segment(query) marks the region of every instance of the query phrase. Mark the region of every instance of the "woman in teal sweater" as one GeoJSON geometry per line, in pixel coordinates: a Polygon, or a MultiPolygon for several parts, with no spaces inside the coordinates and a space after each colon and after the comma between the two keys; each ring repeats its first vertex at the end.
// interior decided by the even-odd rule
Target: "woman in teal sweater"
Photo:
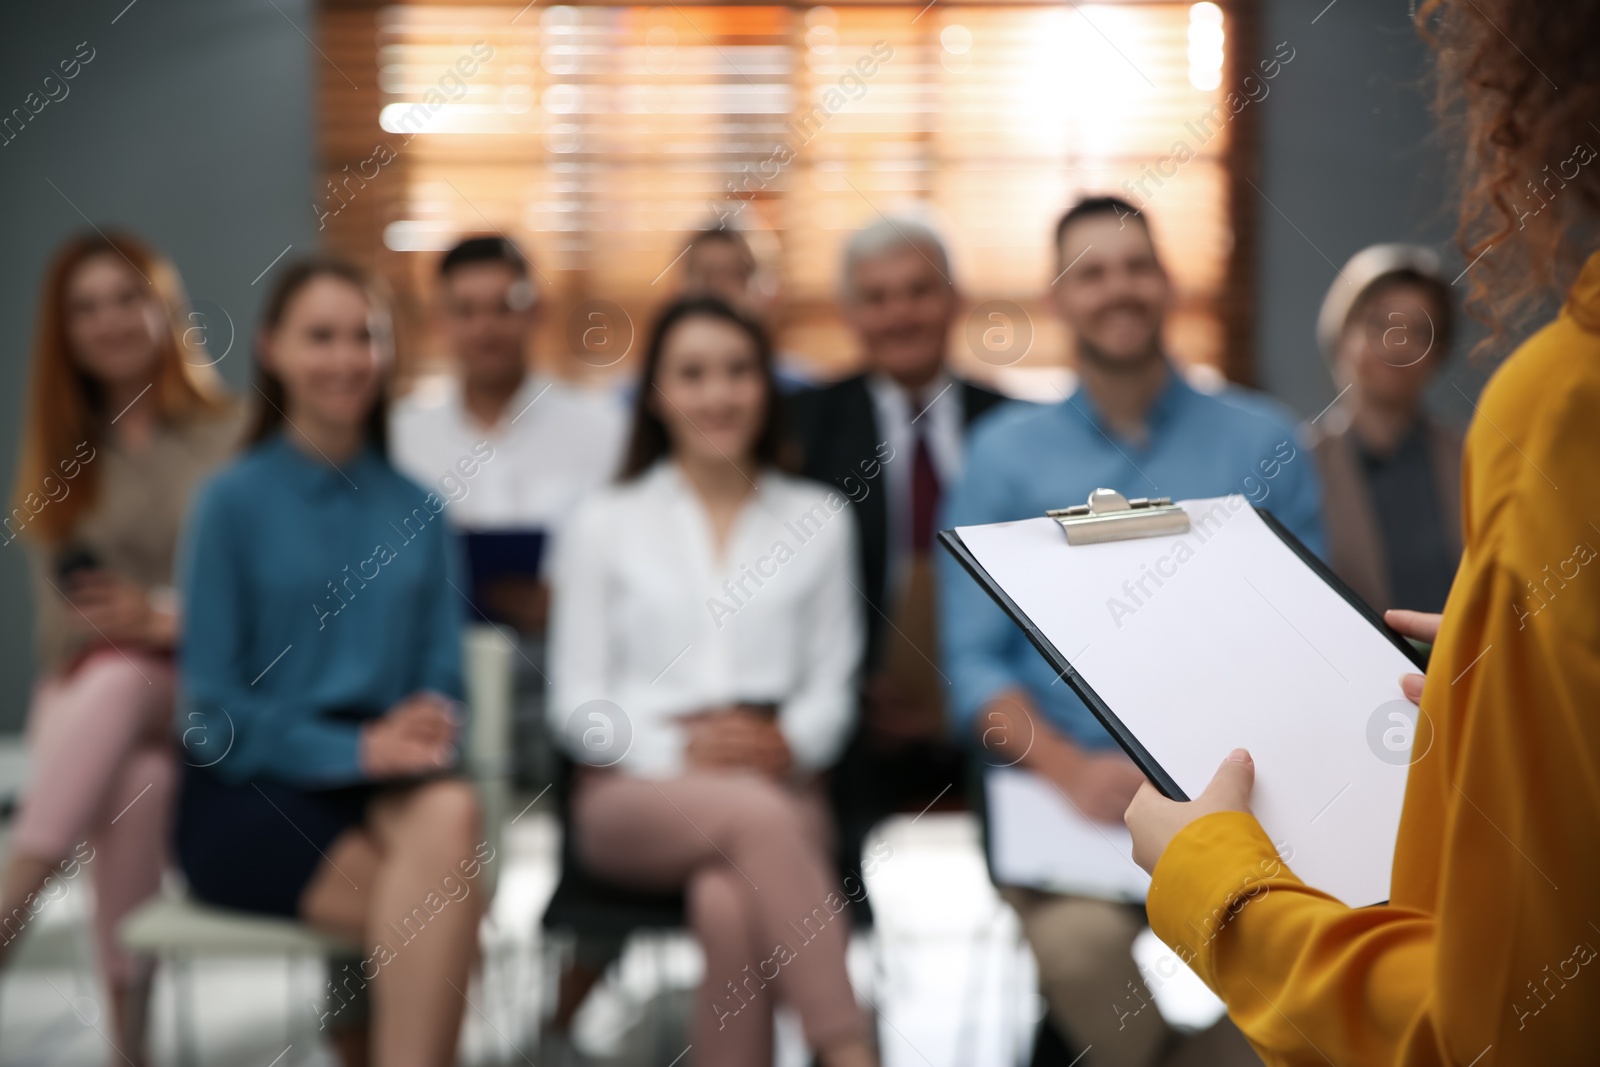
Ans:
{"type": "Polygon", "coordinates": [[[288,267],[268,301],[260,342],[254,447],[202,489],[187,531],[183,581],[187,625],[180,654],[180,722],[186,765],[177,830],[178,853],[194,894],[219,906],[292,917],[361,942],[363,960],[334,978],[336,995],[322,1023],[338,1025],[342,997],[371,982],[373,1062],[434,1067],[453,1062],[482,899],[473,882],[493,855],[483,840],[475,793],[453,774],[460,717],[460,602],[452,586],[443,501],[396,473],[385,457],[381,403],[385,376],[384,315],[363,274],[344,264],[316,261],[288,267]]]}

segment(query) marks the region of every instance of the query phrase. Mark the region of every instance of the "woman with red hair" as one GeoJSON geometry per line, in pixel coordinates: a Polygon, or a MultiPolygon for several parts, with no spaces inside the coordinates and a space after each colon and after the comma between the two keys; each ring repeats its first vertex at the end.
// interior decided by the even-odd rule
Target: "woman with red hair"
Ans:
{"type": "Polygon", "coordinates": [[[57,252],[46,273],[40,304],[25,434],[10,509],[0,526],[0,541],[21,540],[30,547],[35,591],[38,669],[28,726],[31,773],[0,892],[0,962],[45,905],[67,893],[83,867],[95,886],[94,935],[112,998],[115,1043],[125,1060],[140,1062],[150,967],[122,951],[114,935],[121,918],[158,889],[166,857],[176,776],[171,733],[174,698],[173,650],[179,625],[170,585],[177,539],[192,487],[228,454],[242,427],[218,383],[200,331],[185,321],[186,299],[178,273],[166,259],[132,236],[92,234],[72,240],[57,252]]]}

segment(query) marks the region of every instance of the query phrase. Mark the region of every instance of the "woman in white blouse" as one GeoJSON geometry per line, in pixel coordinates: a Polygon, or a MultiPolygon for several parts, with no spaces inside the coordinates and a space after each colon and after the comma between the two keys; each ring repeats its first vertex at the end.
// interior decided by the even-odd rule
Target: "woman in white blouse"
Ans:
{"type": "Polygon", "coordinates": [[[562,539],[553,572],[550,722],[582,766],[571,802],[577,851],[592,875],[640,889],[681,888],[708,965],[690,1022],[695,1064],[738,1067],[771,1062],[773,1003],[781,998],[799,1013],[808,1042],[825,1067],[876,1064],[868,1027],[845,974],[846,905],[829,862],[828,824],[815,776],[836,759],[850,730],[863,632],[860,598],[854,587],[854,516],[828,488],[780,472],[770,345],[761,329],[718,300],[694,297],[669,306],[657,323],[645,362],[630,447],[620,482],[582,506],[562,539]]]}

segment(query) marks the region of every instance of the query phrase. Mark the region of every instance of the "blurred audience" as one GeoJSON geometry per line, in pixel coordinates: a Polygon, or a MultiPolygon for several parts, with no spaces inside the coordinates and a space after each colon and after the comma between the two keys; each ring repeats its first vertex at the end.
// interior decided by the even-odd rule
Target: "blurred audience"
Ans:
{"type": "Polygon", "coordinates": [[[864,354],[865,370],[840,382],[791,397],[790,414],[806,475],[831,484],[852,501],[860,528],[860,571],[869,613],[862,723],[834,784],[839,807],[861,820],[860,833],[893,810],[918,810],[941,796],[959,800],[965,784],[963,749],[952,742],[945,723],[945,683],[940,673],[933,583],[934,534],[942,491],[961,477],[964,439],[973,422],[1005,399],[981,385],[955,377],[947,367],[949,336],[963,306],[945,241],[933,227],[916,218],[885,218],[856,232],[846,244],[841,268],[840,307],[864,354]]]}
{"type": "Polygon", "coordinates": [[[817,776],[837,758],[851,727],[862,635],[861,608],[855,589],[855,521],[842,496],[782,472],[769,341],[758,325],[720,299],[696,296],[669,305],[656,325],[647,351],[621,483],[583,504],[560,548],[553,573],[550,723],[580,764],[570,808],[577,853],[593,876],[638,889],[685,891],[689,924],[705,953],[706,967],[689,1022],[695,1064],[740,1067],[772,1062],[774,1005],[781,998],[798,1012],[808,1044],[826,1067],[876,1063],[868,1028],[844,969],[848,919],[829,851],[830,823],[817,776]]]}
{"type": "MultiPolygon", "coordinates": [[[[780,277],[775,265],[763,266],[749,237],[740,230],[721,223],[692,233],[682,257],[682,277],[679,296],[710,296],[719,298],[764,326],[769,332],[773,329],[772,312],[780,296],[780,277]]],[[[816,381],[815,370],[805,358],[793,352],[774,349],[774,381],[781,392],[790,392],[807,387],[816,381]]]]}
{"type": "Polygon", "coordinates": [[[1460,494],[1462,435],[1425,412],[1425,391],[1448,360],[1454,325],[1453,303],[1435,251],[1414,245],[1374,245],[1354,255],[1327,291],[1317,323],[1318,344],[1330,362],[1340,397],[1313,425],[1313,450],[1322,479],[1329,562],[1342,579],[1379,612],[1397,606],[1429,612],[1441,612],[1461,555],[1460,494]]]}
{"type": "MultiPolygon", "coordinates": [[[[1117,824],[1143,777],[1016,627],[933,544],[939,526],[1009,521],[1078,502],[1103,485],[1133,496],[1246,495],[1321,553],[1320,470],[1333,566],[1373,606],[1441,607],[1460,556],[1460,438],[1425,413],[1422,395],[1447,356],[1455,322],[1436,255],[1413,245],[1374,245],[1350,260],[1325,299],[1317,330],[1341,394],[1312,430],[1314,464],[1277,404],[1234,386],[1199,391],[1162,345],[1174,291],[1145,216],[1116,197],[1086,197],[1059,219],[1049,303],[1075,343],[1078,390],[1054,405],[1017,403],[951,372],[948,338],[964,306],[943,237],[917,217],[882,218],[847,241],[839,301],[866,367],[843,381],[780,395],[757,256],[739,231],[714,227],[693,235],[683,259],[683,291],[654,324],[629,431],[614,400],[532,371],[530,343],[542,311],[534,267],[506,237],[465,238],[440,260],[436,320],[453,368],[385,409],[391,362],[386,306],[369,276],[340,260],[312,259],[282,268],[262,316],[249,451],[212,476],[241,439],[242,414],[220,389],[172,265],[131,236],[80,238],[61,249],[46,275],[16,499],[1,536],[31,545],[41,666],[28,723],[33,772],[0,893],[0,961],[58,886],[87,866],[96,886],[95,939],[114,998],[117,1047],[141,1058],[151,967],[117,947],[115,925],[158,888],[174,820],[178,859],[198,900],[297,920],[359,942],[363,958],[334,975],[323,1023],[347,1063],[451,1064],[485,896],[477,881],[493,860],[474,791],[459,777],[462,614],[512,624],[541,682],[548,622],[550,694],[532,706],[576,765],[569,805],[574,852],[592,877],[638,891],[681,891],[707,966],[690,1021],[696,1064],[770,1063],[775,1004],[792,1005],[823,1067],[872,1065],[877,1051],[844,969],[850,904],[865,895],[839,886],[828,788],[843,813],[847,867],[873,823],[963,795],[969,754],[1044,776],[1087,818],[1117,824]],[[181,662],[174,556],[184,533],[181,662]]],[[[1255,1062],[1232,1023],[1179,1036],[1157,1014],[1105,1010],[1143,983],[1130,951],[1144,915],[1125,903],[1003,885],[1035,953],[1052,1024],[1101,1067],[1255,1062]]]]}
{"type": "MultiPolygon", "coordinates": [[[[1315,551],[1322,549],[1316,470],[1296,445],[1296,427],[1286,411],[1264,397],[1231,386],[1214,395],[1195,391],[1173,367],[1163,347],[1163,323],[1173,303],[1173,288],[1144,215],[1116,197],[1090,197],[1065,212],[1056,229],[1057,274],[1047,298],[1075,343],[1079,389],[1056,405],[1008,405],[973,432],[963,475],[946,504],[942,525],[951,526],[1025,519],[1083,501],[1099,486],[1136,496],[1207,497],[1241,492],[1270,510],[1315,551]]],[[[994,765],[1019,765],[1053,782],[1084,817],[1116,825],[1144,778],[1086,707],[1029,643],[1027,637],[950,558],[945,558],[940,618],[959,734],[987,747],[984,759],[994,765]]],[[[1180,1039],[1154,1011],[1119,1016],[1109,1006],[1144,986],[1130,949],[1143,924],[1142,909],[1117,902],[1003,886],[1038,960],[1040,985],[1054,1024],[1098,1066],[1141,1067],[1204,1051],[1210,1063],[1254,1062],[1251,1053],[1227,1021],[1191,1040],[1180,1039]]]]}
{"type": "MultiPolygon", "coordinates": [[[[474,881],[492,859],[472,786],[452,776],[461,726],[461,600],[453,588],[443,499],[399,475],[387,460],[382,402],[389,360],[384,309],[363,272],[334,260],[289,264],[266,299],[255,386],[260,400],[247,452],[201,489],[186,532],[182,591],[189,625],[181,653],[182,740],[187,752],[177,827],[178,856],[195,897],[223,907],[292,918],[358,942],[367,958],[334,977],[335,1000],[322,1022],[341,1031],[343,999],[372,984],[372,1061],[390,1067],[453,1065],[483,898],[474,881]]],[[[345,1045],[348,1061],[363,1057],[357,1041],[345,1045]]]]}
{"type": "MultiPolygon", "coordinates": [[[[448,251],[440,262],[435,319],[455,368],[445,381],[429,381],[395,403],[391,417],[394,463],[403,473],[444,495],[452,525],[470,532],[519,531],[555,534],[581,498],[615,476],[624,441],[625,417],[619,405],[601,391],[581,388],[531,370],[531,341],[542,307],[530,264],[516,244],[499,236],[467,238],[448,251]]],[[[534,638],[544,635],[549,592],[539,575],[507,573],[479,587],[487,614],[534,638]]]]}
{"type": "Polygon", "coordinates": [[[171,655],[181,627],[172,588],[176,544],[189,496],[199,480],[227,456],[242,429],[236,407],[223,393],[199,335],[186,331],[187,300],[178,274],[167,258],[128,234],[74,238],[58,251],[45,273],[34,346],[26,425],[11,510],[0,537],[29,545],[34,582],[38,668],[28,722],[31,783],[22,801],[0,897],[0,961],[47,902],[59,899],[84,867],[95,887],[94,938],[112,997],[112,1039],[130,1061],[146,1061],[143,1029],[152,967],[122,950],[114,934],[121,919],[158,889],[165,864],[176,775],[171,737],[175,676],[171,655]]]}

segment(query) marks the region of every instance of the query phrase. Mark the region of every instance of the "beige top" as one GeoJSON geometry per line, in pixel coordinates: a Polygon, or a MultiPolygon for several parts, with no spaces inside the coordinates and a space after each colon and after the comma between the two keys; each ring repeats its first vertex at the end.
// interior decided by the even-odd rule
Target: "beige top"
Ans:
{"type": "Polygon", "coordinates": [[[203,479],[234,451],[245,429],[242,407],[211,417],[202,417],[180,424],[159,426],[148,446],[135,453],[125,450],[108,437],[96,445],[91,463],[97,466],[97,500],[80,518],[63,545],[35,545],[31,555],[36,621],[36,652],[40,674],[55,673],[81,649],[86,640],[70,623],[71,608],[57,589],[56,564],[58,553],[67,546],[82,546],[93,553],[102,566],[151,590],[172,586],[177,545],[192,492],[203,479]]]}

